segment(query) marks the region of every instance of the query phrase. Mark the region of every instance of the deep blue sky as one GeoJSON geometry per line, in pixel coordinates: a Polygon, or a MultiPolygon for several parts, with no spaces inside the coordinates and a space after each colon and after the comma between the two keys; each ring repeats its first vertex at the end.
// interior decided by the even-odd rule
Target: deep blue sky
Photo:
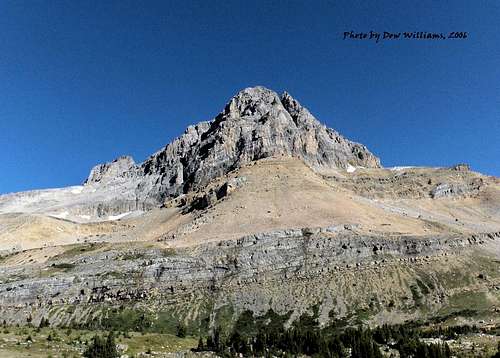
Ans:
{"type": "Polygon", "coordinates": [[[129,153],[139,162],[181,133],[187,125],[214,117],[237,91],[248,86],[263,85],[279,92],[287,90],[319,119],[351,139],[361,142],[381,158],[384,165],[420,165],[445,166],[460,162],[470,163],[474,170],[500,176],[500,13],[500,2],[495,0],[473,1],[300,1],[76,1],[2,0],[0,5],[0,192],[81,184],[93,165],[129,153]],[[342,32],[349,31],[424,31],[435,32],[468,31],[467,40],[374,42],[342,40],[342,32]]]}

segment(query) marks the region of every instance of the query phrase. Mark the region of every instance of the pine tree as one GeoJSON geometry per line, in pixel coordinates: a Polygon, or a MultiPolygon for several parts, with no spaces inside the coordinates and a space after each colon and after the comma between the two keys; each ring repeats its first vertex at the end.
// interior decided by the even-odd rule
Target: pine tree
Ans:
{"type": "Polygon", "coordinates": [[[39,328],[49,327],[50,325],[50,324],[49,320],[44,317],[43,316],[39,324],[39,328]]]}
{"type": "Polygon", "coordinates": [[[204,351],[204,344],[203,339],[200,335],[197,348],[197,351],[202,352],[200,351],[204,351]]]}
{"type": "Polygon", "coordinates": [[[211,336],[209,336],[208,338],[207,336],[206,347],[209,350],[215,350],[215,345],[211,336]]]}
{"type": "Polygon", "coordinates": [[[110,332],[106,340],[104,340],[101,336],[97,335],[94,336],[91,343],[84,352],[82,356],[89,358],[117,358],[118,356],[113,332],[110,332]]]}
{"type": "Polygon", "coordinates": [[[497,353],[491,358],[500,358],[500,342],[499,340],[498,344],[497,353]]]}
{"type": "Polygon", "coordinates": [[[215,351],[217,351],[221,350],[220,329],[219,331],[219,328],[215,328],[213,334],[213,346],[215,351]]]}
{"type": "Polygon", "coordinates": [[[181,338],[185,338],[186,336],[186,328],[180,321],[177,326],[177,331],[176,333],[177,337],[181,338]]]}
{"type": "Polygon", "coordinates": [[[111,331],[108,335],[107,339],[106,340],[106,348],[105,346],[106,353],[107,355],[105,356],[111,358],[118,357],[118,353],[116,347],[114,335],[115,334],[111,331]]]}

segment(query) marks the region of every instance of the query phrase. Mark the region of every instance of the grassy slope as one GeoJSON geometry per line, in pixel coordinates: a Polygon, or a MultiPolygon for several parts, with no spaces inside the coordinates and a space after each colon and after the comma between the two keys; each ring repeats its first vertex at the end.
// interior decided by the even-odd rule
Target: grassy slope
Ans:
{"type": "MultiPolygon", "coordinates": [[[[33,328],[24,327],[20,328],[16,327],[8,327],[0,330],[0,357],[47,357],[51,355],[54,357],[80,357],[85,348],[85,342],[91,340],[95,333],[103,333],[93,331],[44,328],[39,331],[33,328]],[[31,342],[27,341],[28,336],[32,338],[31,342]],[[51,339],[48,338],[50,334],[51,339]]],[[[127,347],[125,353],[129,355],[136,355],[141,352],[145,352],[149,349],[153,352],[158,352],[165,353],[183,351],[189,350],[197,346],[197,339],[193,337],[179,338],[169,334],[143,333],[132,332],[125,336],[118,334],[116,339],[116,343],[127,347]]]]}

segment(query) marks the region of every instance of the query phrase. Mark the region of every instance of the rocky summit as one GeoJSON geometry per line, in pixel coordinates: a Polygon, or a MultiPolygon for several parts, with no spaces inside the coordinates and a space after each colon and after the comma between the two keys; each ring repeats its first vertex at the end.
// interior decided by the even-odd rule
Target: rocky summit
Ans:
{"type": "Polygon", "coordinates": [[[30,212],[49,211],[55,216],[78,221],[86,221],[133,212],[148,210],[162,205],[168,200],[204,187],[214,180],[249,163],[262,159],[276,157],[290,157],[299,159],[316,172],[321,173],[333,169],[343,169],[355,166],[370,168],[380,168],[380,161],[365,146],[348,140],[335,131],[326,127],[313,117],[308,110],[286,92],[280,97],[277,93],[262,87],[246,88],[238,93],[212,121],[199,123],[186,129],[185,133],[138,165],[130,156],[122,156],[109,163],[99,164],[92,169],[82,188],[73,189],[69,198],[61,191],[50,192],[50,201],[45,200],[46,191],[41,191],[15,194],[0,200],[0,212],[25,211],[30,212]]]}
{"type": "Polygon", "coordinates": [[[363,145],[349,141],[335,131],[324,126],[304,107],[286,92],[280,97],[277,93],[262,87],[246,88],[232,98],[221,113],[209,122],[203,122],[188,127],[184,134],[137,166],[129,157],[121,157],[111,163],[96,166],[85,183],[90,184],[99,183],[104,180],[110,181],[115,178],[136,178],[137,184],[135,190],[138,200],[155,199],[159,204],[166,199],[178,196],[205,186],[212,180],[253,161],[265,158],[286,156],[298,158],[316,171],[357,166],[372,168],[380,167],[380,161],[363,145]]]}
{"type": "Polygon", "coordinates": [[[230,335],[250,323],[279,321],[284,330],[307,322],[321,328],[334,324],[343,329],[360,325],[375,327],[414,321],[424,325],[473,326],[485,332],[500,325],[500,179],[475,172],[464,163],[449,167],[381,167],[380,160],[363,145],[351,141],[321,123],[289,93],[279,94],[262,87],[253,87],[238,92],[214,119],[191,126],[179,137],[139,164],[127,156],[94,167],[83,185],[0,195],[0,316],[6,325],[30,325],[86,329],[110,329],[180,334],[179,327],[192,336],[230,335]]]}

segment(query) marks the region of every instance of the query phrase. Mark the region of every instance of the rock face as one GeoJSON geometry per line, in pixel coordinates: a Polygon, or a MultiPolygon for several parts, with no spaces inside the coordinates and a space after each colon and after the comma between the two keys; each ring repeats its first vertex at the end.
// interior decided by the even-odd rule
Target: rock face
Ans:
{"type": "Polygon", "coordinates": [[[153,199],[160,203],[170,197],[174,197],[205,185],[213,179],[254,160],[275,156],[291,156],[300,158],[313,169],[319,171],[332,168],[345,168],[349,166],[380,167],[380,161],[363,145],[349,141],[335,131],[324,126],[316,119],[300,103],[285,92],[281,97],[271,90],[261,87],[256,87],[243,90],[233,97],[222,112],[209,122],[204,122],[188,127],[184,134],[137,166],[130,157],[119,158],[112,163],[96,166],[85,183],[100,183],[118,177],[129,176],[137,181],[136,193],[139,200],[153,199]]]}
{"type": "MultiPolygon", "coordinates": [[[[426,300],[432,310],[438,310],[446,304],[443,290],[449,285],[456,285],[456,280],[447,278],[435,267],[455,265],[457,255],[474,250],[484,250],[499,243],[500,232],[465,235],[449,235],[434,237],[401,236],[396,240],[382,236],[359,236],[348,227],[335,227],[290,229],[252,235],[219,243],[202,244],[194,249],[183,248],[167,251],[156,248],[131,248],[126,251],[115,250],[101,251],[98,245],[64,255],[60,259],[39,265],[0,267],[0,314],[10,324],[24,324],[31,314],[36,325],[42,316],[51,317],[51,324],[66,325],[72,321],[86,323],[93,316],[88,312],[99,311],[103,304],[130,305],[143,304],[150,308],[162,303],[171,309],[176,305],[183,307],[183,312],[193,310],[191,319],[201,320],[198,304],[210,297],[214,300],[213,312],[219,307],[229,304],[238,312],[248,309],[262,314],[270,308],[282,314],[294,308],[297,316],[318,302],[324,312],[336,311],[337,317],[345,317],[349,310],[334,302],[354,302],[366,306],[376,298],[381,301],[372,309],[383,310],[382,302],[396,301],[390,311],[419,310],[418,300],[426,300]],[[48,277],[39,275],[49,267],[56,276],[48,277]],[[401,280],[388,279],[392,273],[401,280]],[[357,289],[356,285],[363,285],[364,289],[357,289]],[[411,286],[420,280],[420,286],[411,286]],[[73,309],[60,309],[71,305],[73,309]]],[[[470,275],[476,277],[485,261],[472,259],[467,265],[473,266],[470,275]]],[[[493,282],[481,282],[483,288],[493,282]]],[[[325,314],[324,323],[330,317],[325,314]]]]}
{"type": "Polygon", "coordinates": [[[85,184],[99,183],[103,183],[111,181],[118,177],[130,177],[134,175],[137,170],[135,163],[132,157],[128,156],[122,156],[109,163],[97,165],[92,169],[88,178],[85,182],[85,184]]]}
{"type": "Polygon", "coordinates": [[[451,197],[473,195],[479,192],[483,184],[483,180],[480,178],[474,178],[474,179],[461,183],[457,184],[443,183],[438,184],[431,192],[431,197],[436,198],[451,197]]]}

